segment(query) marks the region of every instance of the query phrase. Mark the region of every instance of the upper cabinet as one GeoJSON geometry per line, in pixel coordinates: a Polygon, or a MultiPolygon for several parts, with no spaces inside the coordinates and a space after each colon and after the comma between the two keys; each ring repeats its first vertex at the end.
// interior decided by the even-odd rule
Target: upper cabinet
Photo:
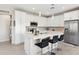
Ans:
{"type": "Polygon", "coordinates": [[[25,19],[24,15],[26,15],[24,13],[19,11],[15,11],[15,31],[19,33],[20,31],[21,33],[21,27],[23,24],[21,23],[23,23],[25,19]]]}
{"type": "MultiPolygon", "coordinates": [[[[29,14],[25,12],[19,11],[16,10],[15,13],[15,20],[18,25],[19,23],[19,25],[24,27],[25,26],[30,26],[30,23],[33,22],[37,22],[39,27],[45,27],[49,26],[50,23],[52,26],[52,21],[53,23],[52,18],[49,22],[48,18],[47,18],[40,16],[36,15],[38,16],[30,14],[29,14]],[[49,24],[48,25],[48,23],[49,23],[49,24]]],[[[17,25],[16,24],[16,26],[17,26],[17,25]]]]}
{"type": "Polygon", "coordinates": [[[64,14],[59,14],[61,15],[53,16],[50,18],[48,18],[48,22],[49,26],[56,27],[63,27],[64,25],[64,14]]]}
{"type": "Polygon", "coordinates": [[[38,19],[37,23],[38,21],[38,26],[42,27],[43,26],[47,26],[47,19],[43,17],[40,17],[39,15],[38,19]]]}
{"type": "Polygon", "coordinates": [[[53,26],[54,16],[47,18],[47,26],[53,26]]]}
{"type": "Polygon", "coordinates": [[[54,18],[53,25],[61,27],[65,26],[64,25],[64,14],[59,14],[61,15],[54,16],[54,18]]]}
{"type": "Polygon", "coordinates": [[[70,12],[64,13],[64,20],[72,20],[79,19],[79,10],[74,10],[76,11],[72,11],[70,12]]]}
{"type": "Polygon", "coordinates": [[[25,23],[26,21],[26,26],[30,26],[30,22],[34,20],[33,16],[29,14],[26,13],[26,18],[25,23]]]}
{"type": "Polygon", "coordinates": [[[27,14],[26,19],[26,23],[27,25],[25,26],[30,26],[30,22],[37,22],[38,24],[38,26],[43,27],[43,26],[47,26],[47,19],[44,17],[37,16],[29,14],[27,14]]]}

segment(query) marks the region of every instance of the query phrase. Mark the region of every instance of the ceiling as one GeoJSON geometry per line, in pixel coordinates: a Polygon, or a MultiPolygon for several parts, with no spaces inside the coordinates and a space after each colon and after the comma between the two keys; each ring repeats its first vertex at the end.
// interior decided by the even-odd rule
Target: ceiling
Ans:
{"type": "Polygon", "coordinates": [[[8,10],[13,9],[19,9],[31,12],[35,13],[39,13],[42,12],[40,13],[47,16],[52,15],[56,13],[60,13],[60,12],[68,10],[79,6],[79,4],[0,4],[0,10],[10,11],[8,10]],[[49,9],[52,7],[55,7],[53,9],[49,9]]]}

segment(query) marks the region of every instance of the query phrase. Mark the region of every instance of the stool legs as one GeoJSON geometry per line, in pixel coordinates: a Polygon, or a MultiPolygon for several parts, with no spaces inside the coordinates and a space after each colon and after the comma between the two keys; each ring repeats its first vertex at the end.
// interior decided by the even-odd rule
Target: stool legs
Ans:
{"type": "Polygon", "coordinates": [[[42,54],[42,47],[41,49],[41,56],[42,54]]]}
{"type": "Polygon", "coordinates": [[[53,47],[51,43],[51,55],[55,55],[54,51],[53,53],[52,50],[53,47]]]}

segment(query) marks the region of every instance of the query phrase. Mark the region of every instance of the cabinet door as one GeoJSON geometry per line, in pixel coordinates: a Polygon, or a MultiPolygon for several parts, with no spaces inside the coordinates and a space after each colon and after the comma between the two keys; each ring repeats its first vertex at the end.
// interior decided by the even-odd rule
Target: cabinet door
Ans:
{"type": "Polygon", "coordinates": [[[47,19],[43,17],[39,17],[37,18],[38,20],[38,26],[47,26],[47,19]]]}
{"type": "Polygon", "coordinates": [[[26,14],[26,20],[25,18],[26,26],[30,26],[30,22],[32,18],[31,15],[26,14]]]}
{"type": "Polygon", "coordinates": [[[64,20],[72,20],[79,19],[79,13],[78,15],[79,11],[79,10],[75,10],[77,11],[72,11],[64,14],[64,20]]]}
{"type": "Polygon", "coordinates": [[[23,12],[19,11],[15,11],[15,44],[18,44],[24,41],[23,38],[23,34],[25,31],[25,25],[26,27],[25,20],[25,15],[27,15],[23,12]]]}
{"type": "Polygon", "coordinates": [[[67,13],[65,13],[64,16],[64,20],[70,20],[71,18],[71,13],[69,12],[67,13]]]}
{"type": "Polygon", "coordinates": [[[61,15],[55,16],[53,22],[52,21],[53,25],[54,26],[58,26],[56,27],[60,26],[64,26],[64,15],[63,14],[61,15]]]}
{"type": "Polygon", "coordinates": [[[74,11],[72,11],[70,15],[71,15],[71,19],[74,20],[74,19],[78,19],[78,10],[74,11]]]}
{"type": "Polygon", "coordinates": [[[15,32],[17,33],[21,32],[21,13],[19,11],[15,11],[15,32]]]}
{"type": "Polygon", "coordinates": [[[15,11],[15,43],[13,44],[18,44],[20,42],[20,38],[22,37],[20,37],[21,31],[21,13],[19,11],[15,11]]]}

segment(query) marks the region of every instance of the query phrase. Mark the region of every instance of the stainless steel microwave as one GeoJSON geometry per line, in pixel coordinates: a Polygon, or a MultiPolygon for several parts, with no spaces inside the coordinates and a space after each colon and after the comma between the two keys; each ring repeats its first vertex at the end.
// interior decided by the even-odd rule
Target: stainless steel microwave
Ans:
{"type": "Polygon", "coordinates": [[[38,23],[36,22],[30,22],[30,26],[38,26],[38,23]]]}

